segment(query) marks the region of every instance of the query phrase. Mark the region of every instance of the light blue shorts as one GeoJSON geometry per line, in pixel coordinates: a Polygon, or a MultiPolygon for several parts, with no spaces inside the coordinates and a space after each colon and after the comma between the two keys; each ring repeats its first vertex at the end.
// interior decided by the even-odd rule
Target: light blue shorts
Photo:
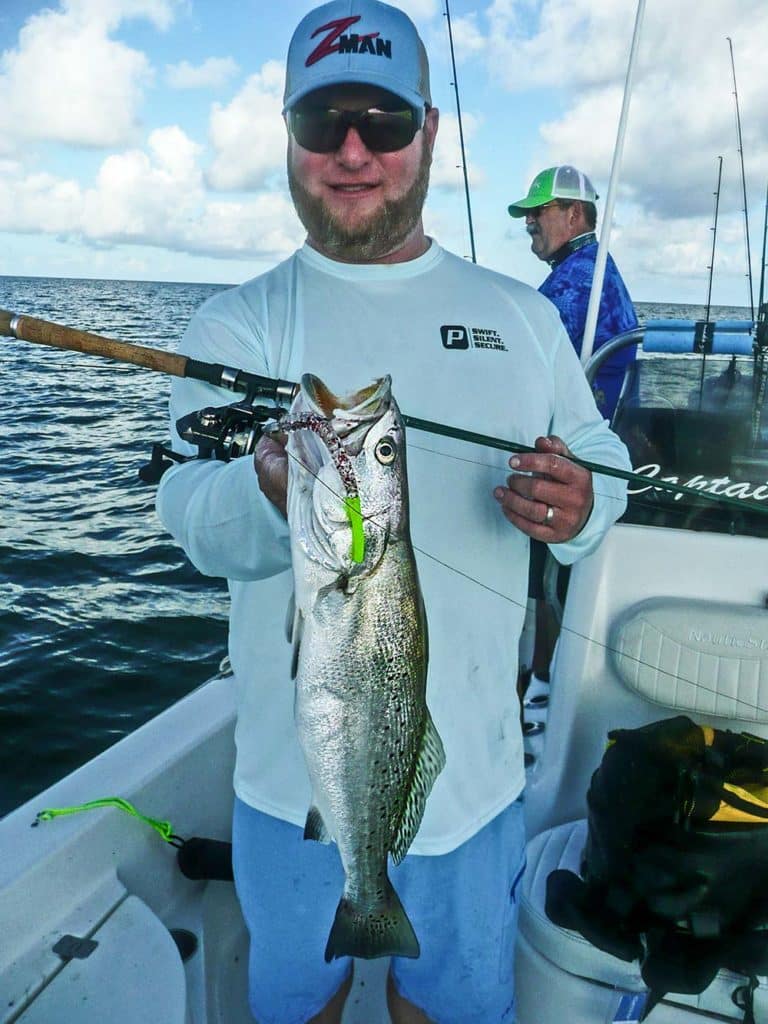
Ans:
{"type": "MultiPolygon", "coordinates": [[[[525,843],[522,802],[516,801],[458,849],[441,856],[408,855],[399,866],[390,866],[390,876],[421,943],[419,959],[394,958],[390,968],[398,991],[437,1024],[512,1024],[515,1018],[513,958],[518,908],[518,890],[524,867],[525,843]]],[[[345,879],[336,846],[303,840],[303,829],[258,811],[236,799],[233,824],[233,858],[236,888],[251,938],[249,965],[250,1008],[259,1024],[305,1024],[325,1006],[350,974],[351,962],[347,957],[325,963],[324,950],[345,879]]]]}

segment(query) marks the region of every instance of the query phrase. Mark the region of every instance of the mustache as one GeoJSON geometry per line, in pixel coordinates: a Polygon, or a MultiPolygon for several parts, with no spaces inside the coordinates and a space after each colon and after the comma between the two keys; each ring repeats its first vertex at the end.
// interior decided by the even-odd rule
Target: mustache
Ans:
{"type": "Polygon", "coordinates": [[[326,253],[335,257],[354,261],[375,259],[403,243],[419,221],[428,189],[432,155],[428,146],[424,144],[417,173],[408,191],[398,198],[385,201],[376,214],[365,223],[349,228],[337,220],[322,200],[311,194],[295,172],[289,147],[287,166],[289,190],[298,216],[310,236],[323,245],[326,253]]]}

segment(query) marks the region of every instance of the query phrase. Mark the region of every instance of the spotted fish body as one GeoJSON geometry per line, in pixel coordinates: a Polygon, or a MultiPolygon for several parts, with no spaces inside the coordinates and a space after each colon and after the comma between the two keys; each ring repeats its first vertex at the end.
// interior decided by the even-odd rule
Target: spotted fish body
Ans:
{"type": "Polygon", "coordinates": [[[404,428],[387,377],[345,399],[335,397],[317,377],[306,375],[287,420],[289,461],[288,511],[295,589],[295,610],[291,632],[294,645],[295,720],[313,791],[304,838],[336,842],[345,872],[345,884],[326,947],[326,960],[345,955],[369,958],[388,955],[419,956],[419,942],[387,874],[388,854],[396,864],[404,857],[421,822],[427,797],[444,763],[443,748],[426,706],[427,648],[426,620],[409,532],[404,428]],[[359,501],[357,552],[353,557],[353,530],[348,501],[355,491],[359,501]],[[344,451],[336,450],[327,435],[328,422],[344,451]]]}

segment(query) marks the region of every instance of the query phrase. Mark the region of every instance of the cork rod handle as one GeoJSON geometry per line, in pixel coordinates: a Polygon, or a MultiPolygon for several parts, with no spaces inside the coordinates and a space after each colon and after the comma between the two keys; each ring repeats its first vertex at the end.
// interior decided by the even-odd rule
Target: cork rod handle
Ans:
{"type": "Polygon", "coordinates": [[[16,315],[6,310],[0,310],[0,336],[14,337],[20,340],[104,357],[145,367],[151,370],[180,377],[185,377],[187,357],[153,348],[114,340],[102,336],[27,316],[16,315]]]}

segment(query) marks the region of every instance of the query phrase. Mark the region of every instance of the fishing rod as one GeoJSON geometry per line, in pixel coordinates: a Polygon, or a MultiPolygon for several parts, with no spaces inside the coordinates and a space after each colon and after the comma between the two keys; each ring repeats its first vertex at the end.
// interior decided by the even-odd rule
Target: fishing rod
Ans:
{"type": "Polygon", "coordinates": [[[761,266],[760,286],[758,304],[758,317],[761,318],[763,311],[765,282],[766,262],[766,242],[768,234],[768,186],[766,187],[766,193],[762,247],[761,266]]]}
{"type": "Polygon", "coordinates": [[[293,382],[270,378],[218,364],[204,362],[151,347],[119,341],[81,330],[26,316],[22,316],[0,309],[0,335],[37,344],[100,356],[136,365],[171,376],[193,379],[245,394],[252,398],[263,398],[278,405],[290,403],[298,391],[298,385],[293,382]]]}
{"type": "MultiPolygon", "coordinates": [[[[742,130],[732,41],[730,37],[726,37],[729,45],[730,59],[732,75],[738,145],[741,175],[747,272],[749,289],[750,317],[754,324],[755,316],[748,209],[742,130]]],[[[758,323],[757,335],[758,343],[755,352],[753,373],[755,401],[753,407],[752,442],[756,446],[759,436],[762,411],[761,404],[765,397],[766,379],[766,356],[764,342],[764,331],[758,323]]],[[[765,241],[764,239],[763,260],[763,272],[765,260],[765,241]]],[[[759,318],[761,313],[761,305],[758,309],[759,318]]],[[[763,287],[761,274],[761,297],[763,287]]]]}
{"type": "Polygon", "coordinates": [[[467,167],[461,111],[457,76],[454,49],[449,2],[445,0],[445,14],[447,21],[453,77],[453,84],[455,92],[461,155],[466,202],[472,262],[477,263],[476,256],[467,167]]]}
{"type": "Polygon", "coordinates": [[[740,158],[745,234],[746,256],[747,262],[751,318],[754,322],[754,306],[749,227],[744,158],[740,112],[732,41],[730,37],[726,37],[729,45],[734,94],[739,157],[740,158]]]}
{"type": "MultiPolygon", "coordinates": [[[[296,384],[214,364],[205,363],[174,353],[132,343],[123,342],[27,316],[22,316],[0,309],[0,336],[111,359],[175,377],[194,379],[255,397],[262,397],[279,405],[291,401],[299,388],[296,384]]],[[[750,508],[765,514],[767,510],[752,502],[738,502],[721,495],[710,494],[687,487],[616,470],[572,458],[576,464],[592,467],[597,471],[639,481],[644,487],[663,490],[677,494],[685,493],[717,503],[727,502],[745,511],[750,508]]],[[[409,417],[403,417],[406,426],[477,442],[519,452],[531,452],[532,448],[409,417]]],[[[470,576],[466,576],[484,589],[514,604],[520,604],[505,594],[470,576]]],[[[611,651],[611,647],[571,628],[566,628],[567,632],[611,651]]],[[[453,571],[457,570],[428,552],[418,549],[427,557],[453,571]]],[[[681,676],[665,673],[676,679],[681,676]]],[[[277,410],[269,409],[273,416],[277,410]]],[[[667,511],[674,511],[673,505],[667,511]]]]}
{"type": "MultiPolygon", "coordinates": [[[[723,156],[718,156],[719,164],[716,189],[714,193],[715,197],[715,205],[713,227],[711,228],[712,234],[712,250],[710,263],[708,267],[709,274],[705,318],[706,323],[710,323],[711,300],[717,231],[723,162],[723,156]]],[[[699,409],[701,409],[706,365],[706,347],[702,347],[702,354],[699,397],[699,409]]]]}
{"type": "MultiPolygon", "coordinates": [[[[171,376],[194,379],[245,395],[245,401],[232,406],[205,409],[182,418],[179,422],[181,437],[196,442],[202,431],[205,450],[212,454],[220,451],[222,431],[229,437],[236,437],[234,454],[247,454],[253,449],[248,446],[258,436],[258,425],[278,416],[295,397],[300,387],[298,383],[264,376],[221,364],[209,363],[146,346],[117,341],[95,334],[0,309],[0,335],[37,344],[99,356],[136,365],[171,376]],[[258,398],[274,403],[272,408],[253,405],[258,398]],[[247,445],[241,441],[242,436],[248,438],[247,445]]],[[[584,459],[571,454],[562,457],[592,473],[617,478],[652,489],[729,505],[743,512],[752,510],[768,515],[768,510],[757,502],[713,493],[683,484],[655,478],[584,459]]],[[[408,415],[402,415],[405,427],[511,453],[536,453],[532,446],[408,415]]],[[[171,453],[184,462],[184,457],[171,453]]]]}
{"type": "Polygon", "coordinates": [[[752,427],[752,444],[757,447],[761,432],[762,412],[768,387],[768,308],[764,303],[764,296],[766,265],[766,241],[768,234],[768,186],[766,194],[761,263],[761,269],[757,327],[756,335],[757,339],[753,376],[754,384],[753,420],[752,427]]]}
{"type": "Polygon", "coordinates": [[[714,220],[712,230],[713,235],[712,244],[711,262],[707,269],[709,270],[709,275],[706,308],[705,321],[709,322],[710,318],[711,300],[715,254],[718,219],[723,163],[723,156],[718,156],[719,165],[716,189],[714,193],[715,197],[715,201],[714,220]]]}

